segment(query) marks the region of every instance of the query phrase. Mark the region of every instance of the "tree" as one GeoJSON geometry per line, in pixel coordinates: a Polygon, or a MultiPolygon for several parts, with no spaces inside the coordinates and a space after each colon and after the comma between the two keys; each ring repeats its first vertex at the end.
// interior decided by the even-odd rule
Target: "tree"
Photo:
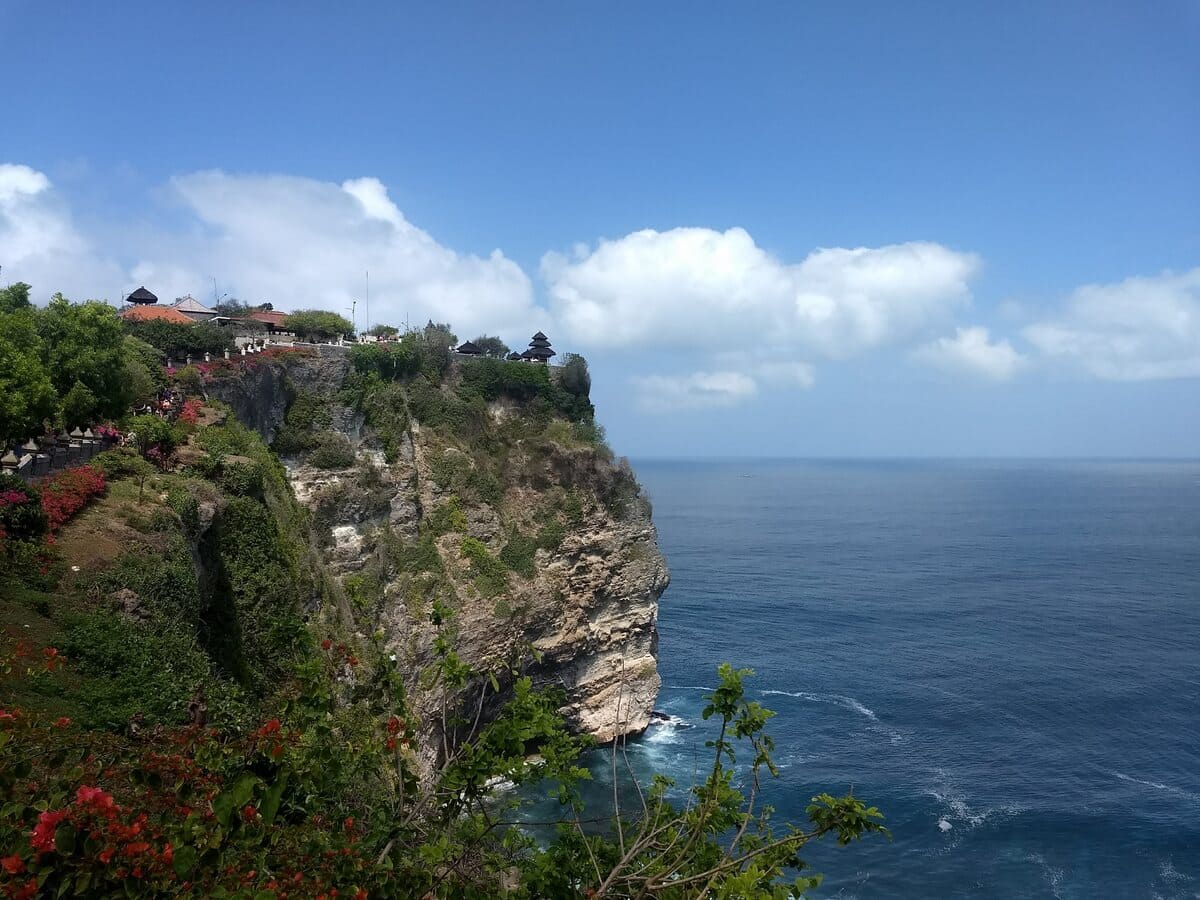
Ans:
{"type": "Polygon", "coordinates": [[[391,339],[399,334],[399,329],[390,325],[380,323],[373,326],[364,333],[383,339],[391,339]]]}
{"type": "Polygon", "coordinates": [[[36,327],[34,310],[22,310],[15,312],[0,313],[0,442],[11,442],[25,438],[41,428],[43,420],[54,418],[57,410],[57,395],[44,361],[45,347],[36,327]]]}
{"type": "Polygon", "coordinates": [[[124,414],[132,397],[125,376],[122,322],[113,307],[96,300],[74,305],[60,294],[55,294],[50,303],[37,317],[38,328],[46,348],[46,364],[52,383],[70,413],[68,425],[85,425],[97,418],[117,418],[124,414]]]}
{"type": "Polygon", "coordinates": [[[484,356],[497,359],[505,359],[511,349],[498,337],[484,335],[474,339],[472,342],[481,350],[484,356]]]}
{"type": "Polygon", "coordinates": [[[347,336],[353,334],[353,325],[343,317],[335,313],[323,310],[301,310],[289,314],[285,320],[284,327],[302,337],[314,340],[329,340],[339,336],[347,336]]]}
{"type": "Polygon", "coordinates": [[[177,360],[189,355],[200,357],[206,352],[217,355],[234,348],[234,337],[230,330],[208,323],[185,324],[168,322],[160,320],[124,320],[125,332],[160,350],[170,359],[177,360]]]}
{"type": "Polygon", "coordinates": [[[559,375],[559,382],[563,389],[578,398],[587,399],[590,395],[591,379],[586,359],[581,355],[572,353],[564,355],[564,360],[559,375]]]}
{"type": "Polygon", "coordinates": [[[23,309],[28,309],[32,305],[29,298],[31,286],[23,282],[18,282],[0,289],[0,314],[12,312],[23,309]]]}
{"type": "Polygon", "coordinates": [[[213,308],[220,316],[238,317],[242,316],[249,312],[254,308],[236,298],[229,298],[216,304],[213,308]]]}
{"type": "Polygon", "coordinates": [[[123,341],[126,377],[128,381],[132,403],[141,403],[152,399],[166,383],[166,378],[163,372],[163,354],[149,343],[127,334],[123,341]]]}

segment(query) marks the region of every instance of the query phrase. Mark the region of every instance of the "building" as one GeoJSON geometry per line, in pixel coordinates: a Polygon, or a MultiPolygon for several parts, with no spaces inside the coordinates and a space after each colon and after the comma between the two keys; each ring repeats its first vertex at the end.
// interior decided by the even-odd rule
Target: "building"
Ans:
{"type": "Polygon", "coordinates": [[[521,354],[521,358],[525,360],[544,364],[548,363],[550,358],[558,354],[552,348],[546,335],[539,330],[532,338],[528,349],[521,354]]]}
{"type": "Polygon", "coordinates": [[[140,305],[156,304],[158,300],[157,296],[148,290],[143,286],[141,286],[126,297],[126,301],[131,304],[140,305]]]}
{"type": "Polygon", "coordinates": [[[194,320],[173,307],[151,305],[154,301],[142,301],[137,304],[126,307],[119,311],[120,317],[125,320],[138,322],[151,321],[163,321],[175,324],[182,324],[187,325],[194,324],[194,320]]]}
{"type": "Polygon", "coordinates": [[[470,341],[467,341],[457,347],[455,352],[463,355],[474,356],[483,356],[483,351],[477,345],[470,341]]]}
{"type": "Polygon", "coordinates": [[[186,295],[177,299],[171,307],[186,316],[189,320],[199,322],[210,321],[218,315],[216,311],[205,306],[190,295],[186,295]]]}
{"type": "Polygon", "coordinates": [[[280,311],[262,310],[255,310],[248,313],[244,318],[262,324],[271,335],[280,332],[286,332],[285,323],[288,314],[280,311]]]}

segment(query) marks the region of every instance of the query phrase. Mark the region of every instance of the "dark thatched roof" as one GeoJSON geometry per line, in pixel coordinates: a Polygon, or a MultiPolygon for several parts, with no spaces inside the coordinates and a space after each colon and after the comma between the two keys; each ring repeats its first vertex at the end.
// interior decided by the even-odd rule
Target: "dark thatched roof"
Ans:
{"type": "Polygon", "coordinates": [[[159,298],[143,286],[141,286],[126,297],[128,302],[135,303],[143,303],[147,304],[156,303],[159,298]]]}
{"type": "Polygon", "coordinates": [[[456,352],[466,355],[482,355],[483,352],[477,345],[470,341],[467,341],[456,348],[456,352]]]}

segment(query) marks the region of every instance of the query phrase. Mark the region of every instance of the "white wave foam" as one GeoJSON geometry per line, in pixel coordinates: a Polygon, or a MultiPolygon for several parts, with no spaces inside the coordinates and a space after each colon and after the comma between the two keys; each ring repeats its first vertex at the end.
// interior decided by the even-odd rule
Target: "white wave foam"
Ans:
{"type": "Polygon", "coordinates": [[[1165,881],[1169,883],[1177,883],[1190,881],[1194,880],[1192,876],[1181,872],[1174,868],[1172,860],[1168,858],[1160,863],[1159,870],[1160,877],[1165,881]]]}
{"type": "Polygon", "coordinates": [[[1196,802],[1200,802],[1200,795],[1196,794],[1175,786],[1153,781],[1142,779],[1113,770],[1111,774],[1118,779],[1130,783],[1134,783],[1196,802]]]}
{"type": "Polygon", "coordinates": [[[1063,869],[1051,866],[1041,854],[1035,852],[1028,855],[1025,860],[1038,864],[1042,869],[1044,875],[1049,883],[1050,889],[1053,897],[1062,898],[1062,882],[1065,874],[1063,869]]]}
{"type": "MultiPolygon", "coordinates": [[[[937,813],[936,826],[945,837],[944,841],[936,848],[929,851],[929,855],[942,856],[953,852],[969,833],[993,819],[1001,820],[1022,812],[1022,807],[1014,804],[1009,804],[979,809],[972,807],[965,798],[947,788],[945,794],[936,789],[929,789],[925,793],[936,799],[943,808],[937,813]]],[[[938,773],[945,778],[945,773],[938,773]]]]}
{"type": "Polygon", "coordinates": [[[761,695],[773,695],[786,696],[811,702],[837,705],[862,715],[871,720],[877,722],[878,718],[873,710],[867,707],[855,698],[843,695],[829,694],[820,694],[802,691],[793,692],[778,690],[762,690],[761,695]]]}
{"type": "Polygon", "coordinates": [[[691,723],[679,716],[668,714],[656,714],[647,727],[643,740],[648,743],[672,743],[677,740],[679,731],[691,728],[691,723]]]}

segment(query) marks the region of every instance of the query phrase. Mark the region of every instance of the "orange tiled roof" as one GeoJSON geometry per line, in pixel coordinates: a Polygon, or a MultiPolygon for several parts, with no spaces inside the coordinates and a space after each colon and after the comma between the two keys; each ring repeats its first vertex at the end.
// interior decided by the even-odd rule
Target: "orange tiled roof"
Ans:
{"type": "Polygon", "coordinates": [[[128,320],[137,321],[146,321],[157,320],[180,324],[194,324],[190,318],[174,308],[149,305],[138,305],[128,307],[120,311],[121,317],[128,320]]]}
{"type": "Polygon", "coordinates": [[[248,314],[246,318],[266,324],[276,328],[282,328],[285,320],[288,314],[280,311],[253,311],[248,314]]]}

